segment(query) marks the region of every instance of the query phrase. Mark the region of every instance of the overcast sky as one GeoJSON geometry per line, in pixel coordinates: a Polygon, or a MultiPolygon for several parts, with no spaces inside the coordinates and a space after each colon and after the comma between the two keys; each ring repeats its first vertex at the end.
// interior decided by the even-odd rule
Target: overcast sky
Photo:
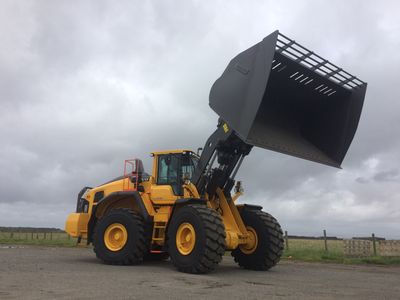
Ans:
{"type": "Polygon", "coordinates": [[[375,234],[400,239],[400,92],[399,88],[400,52],[399,1],[339,1],[209,1],[95,1],[50,1],[0,1],[0,226],[47,226],[63,228],[67,214],[75,209],[77,192],[84,186],[95,186],[122,174],[124,158],[142,157],[147,171],[151,168],[150,152],[156,150],[201,147],[215,128],[218,116],[208,107],[208,96],[211,85],[221,74],[232,57],[261,40],[276,29],[367,82],[368,88],[359,128],[340,170],[261,149],[254,149],[244,162],[237,178],[243,180],[246,195],[238,202],[258,203],[275,216],[289,233],[320,235],[324,228],[331,235],[350,236],[375,234]]]}

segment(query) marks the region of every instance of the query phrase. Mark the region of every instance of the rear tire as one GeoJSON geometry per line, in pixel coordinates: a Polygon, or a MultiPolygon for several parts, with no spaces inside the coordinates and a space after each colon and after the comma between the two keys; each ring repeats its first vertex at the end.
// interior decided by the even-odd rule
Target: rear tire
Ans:
{"type": "Polygon", "coordinates": [[[94,237],[93,242],[95,255],[106,264],[125,265],[129,265],[136,264],[143,260],[143,257],[147,249],[145,241],[144,228],[144,223],[142,217],[132,210],[126,209],[114,209],[100,219],[97,223],[94,232],[94,237]],[[111,233],[114,228],[114,235],[111,233]]]}
{"type": "Polygon", "coordinates": [[[225,231],[223,223],[219,214],[214,210],[202,205],[195,204],[191,205],[187,205],[181,208],[173,215],[168,230],[168,249],[172,262],[177,269],[182,272],[195,274],[206,273],[215,269],[225,252],[225,231]]]}
{"type": "Polygon", "coordinates": [[[242,210],[241,216],[246,226],[255,231],[257,235],[257,245],[253,250],[248,251],[244,248],[239,247],[230,253],[241,268],[242,267],[246,269],[264,271],[269,269],[278,263],[283,252],[284,245],[283,242],[283,236],[281,227],[277,220],[271,215],[260,210],[242,210]]]}

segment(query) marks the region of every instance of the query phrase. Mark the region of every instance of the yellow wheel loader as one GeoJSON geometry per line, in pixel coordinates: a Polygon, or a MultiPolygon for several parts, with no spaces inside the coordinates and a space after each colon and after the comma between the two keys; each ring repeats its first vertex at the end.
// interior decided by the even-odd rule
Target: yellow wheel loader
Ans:
{"type": "Polygon", "coordinates": [[[340,167],[357,129],[365,95],[367,84],[276,31],[260,42],[233,58],[221,76],[212,86],[209,99],[211,108],[219,115],[217,128],[207,140],[200,156],[189,150],[177,150],[153,152],[153,166],[150,174],[144,172],[141,159],[126,160],[124,175],[95,188],[85,187],[79,192],[76,213],[70,214],[66,222],[66,230],[71,236],[86,239],[88,244],[93,244],[96,256],[105,263],[122,265],[137,264],[144,260],[165,259],[169,257],[179,271],[190,273],[205,273],[213,270],[218,264],[226,251],[230,251],[236,262],[243,268],[254,270],[267,270],[277,264],[283,252],[282,230],[277,220],[259,206],[246,204],[237,204],[237,198],[242,195],[242,183],[234,179],[244,159],[255,146],[291,155],[335,167],[340,167]]]}

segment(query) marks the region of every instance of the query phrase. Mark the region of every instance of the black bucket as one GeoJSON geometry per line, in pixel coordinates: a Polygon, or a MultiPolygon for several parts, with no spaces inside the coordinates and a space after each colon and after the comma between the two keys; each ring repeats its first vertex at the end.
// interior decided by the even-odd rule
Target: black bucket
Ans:
{"type": "Polygon", "coordinates": [[[210,106],[237,134],[245,143],[336,167],[340,167],[355,134],[363,105],[367,84],[276,31],[262,41],[233,58],[222,75],[214,84],[210,92],[210,106]]]}

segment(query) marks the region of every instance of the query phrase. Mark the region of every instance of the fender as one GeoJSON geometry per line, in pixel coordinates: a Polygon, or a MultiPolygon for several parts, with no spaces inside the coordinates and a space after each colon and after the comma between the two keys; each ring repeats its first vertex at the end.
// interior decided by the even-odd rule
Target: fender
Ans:
{"type": "MultiPolygon", "coordinates": [[[[190,204],[198,204],[206,206],[207,204],[207,200],[202,198],[181,198],[177,200],[176,200],[173,207],[172,208],[170,219],[172,219],[172,217],[177,209],[181,208],[183,206],[190,204]]],[[[167,227],[168,229],[169,221],[168,223],[167,227]]]]}
{"type": "Polygon", "coordinates": [[[93,240],[93,233],[97,220],[101,218],[108,210],[113,208],[124,207],[131,208],[135,211],[141,215],[146,223],[151,222],[152,218],[146,208],[140,195],[138,191],[117,191],[119,192],[114,192],[101,199],[97,204],[93,206],[92,214],[88,223],[88,237],[87,244],[91,243],[93,240]]]}
{"type": "Polygon", "coordinates": [[[248,204],[241,204],[236,206],[240,213],[241,212],[244,210],[262,210],[263,207],[258,205],[248,204]]]}
{"type": "MultiPolygon", "coordinates": [[[[172,219],[175,212],[175,211],[181,207],[191,204],[198,204],[206,206],[207,204],[207,200],[202,198],[181,198],[176,200],[172,208],[171,214],[170,216],[170,220],[172,219]]],[[[168,230],[169,224],[171,222],[168,222],[166,229],[167,230],[168,230]]]]}
{"type": "Polygon", "coordinates": [[[171,218],[175,211],[181,207],[184,206],[191,204],[194,204],[207,205],[207,201],[206,199],[198,198],[179,198],[181,199],[177,199],[174,204],[171,213],[171,218]]]}
{"type": "Polygon", "coordinates": [[[174,205],[174,209],[177,206],[185,205],[190,204],[199,204],[206,205],[207,201],[208,200],[203,199],[193,198],[181,198],[177,200],[176,201],[174,205]]]}

